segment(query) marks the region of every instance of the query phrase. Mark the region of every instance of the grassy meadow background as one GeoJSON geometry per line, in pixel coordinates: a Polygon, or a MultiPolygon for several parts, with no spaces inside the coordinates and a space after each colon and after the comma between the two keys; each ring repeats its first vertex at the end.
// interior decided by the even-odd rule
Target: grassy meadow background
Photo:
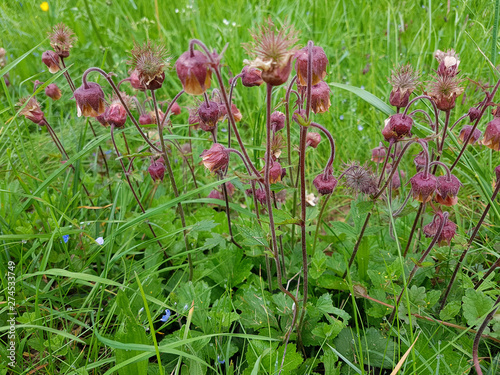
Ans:
{"type": "MultiPolygon", "coordinates": [[[[206,134],[194,134],[193,152],[200,189],[195,190],[177,155],[174,165],[184,204],[195,271],[192,283],[187,281],[188,271],[180,221],[174,219],[176,202],[167,179],[156,189],[147,172],[148,163],[137,160],[131,177],[138,186],[150,214],[142,215],[121,175],[107,130],[93,121],[98,136],[94,139],[84,118],[78,118],[70,89],[62,75],[51,75],[41,61],[41,53],[50,48],[47,33],[53,25],[64,21],[79,37],[66,62],[77,87],[85,70],[93,65],[116,74],[115,82],[127,76],[129,52],[135,42],[150,40],[164,43],[169,51],[172,65],[194,37],[218,51],[229,44],[223,59],[225,79],[240,72],[247,55],[240,44],[251,40],[249,29],[270,17],[279,24],[286,19],[301,31],[300,44],[311,40],[323,47],[329,59],[327,82],[360,88],[387,102],[391,88],[386,80],[394,66],[408,62],[421,71],[425,81],[437,66],[433,51],[454,48],[460,56],[462,77],[493,86],[500,76],[494,68],[500,61],[494,1],[254,1],[72,0],[48,1],[48,11],[41,10],[41,1],[0,0],[0,44],[7,52],[7,65],[9,88],[2,79],[0,91],[0,229],[2,294],[0,298],[0,374],[78,374],[237,373],[277,373],[283,352],[281,331],[290,315],[291,303],[281,295],[268,293],[263,252],[247,241],[243,251],[228,243],[226,215],[207,205],[206,195],[219,184],[199,163],[198,155],[211,145],[206,134]],[[32,94],[34,80],[57,82],[64,96],[55,103],[41,93],[37,96],[48,120],[58,134],[76,168],[78,178],[64,165],[46,130],[18,116],[17,100],[32,94]],[[8,260],[16,262],[17,367],[7,368],[7,288],[6,277],[8,260]],[[108,156],[111,178],[102,176],[102,162],[96,152],[99,143],[108,156]],[[164,245],[168,260],[152,238],[144,219],[149,219],[164,245]],[[91,207],[77,179],[89,186],[96,207],[91,207]],[[173,314],[167,323],[158,322],[166,308],[173,314]]],[[[396,363],[421,331],[419,340],[401,374],[446,374],[471,373],[472,334],[429,322],[417,327],[414,323],[400,325],[387,333],[395,342],[381,351],[396,363]]],[[[350,91],[333,85],[329,112],[313,117],[331,131],[337,144],[336,172],[352,160],[367,162],[382,138],[380,132],[388,115],[350,91]]],[[[453,208],[459,227],[457,243],[463,246],[492,192],[492,171],[500,162],[500,154],[484,147],[468,150],[456,173],[464,184],[459,205],[453,208]]],[[[362,364],[370,359],[370,348],[360,339],[352,342],[344,335],[333,352],[327,339],[304,352],[297,348],[295,333],[288,348],[284,373],[374,374],[362,364]],[[353,366],[337,364],[339,350],[347,358],[357,358],[353,366]],[[338,348],[352,345],[348,354],[338,348]]],[[[265,134],[265,89],[238,86],[233,99],[243,114],[241,128],[253,159],[263,158],[265,134]]],[[[376,342],[383,319],[364,314],[373,305],[352,296],[354,281],[349,278],[342,292],[333,295],[333,305],[350,313],[350,326],[358,337],[376,342]]],[[[485,220],[484,245],[472,258],[483,264],[486,254],[499,257],[500,206],[496,203],[485,220]]],[[[256,226],[251,199],[244,195],[244,186],[233,179],[237,189],[233,207],[237,232],[256,226]]],[[[348,219],[353,195],[339,188],[331,199],[325,221],[348,219]]],[[[312,181],[328,156],[329,146],[324,140],[316,152],[307,152],[308,191],[313,191],[312,181]]],[[[475,85],[466,80],[467,89],[452,115],[452,122],[484,97],[475,85]]],[[[187,136],[187,109],[196,105],[186,94],[179,100],[184,112],[172,120],[176,136],[187,136]]],[[[158,100],[169,100],[182,88],[174,69],[169,69],[158,100]]],[[[300,250],[292,243],[287,246],[290,278],[300,270],[300,250]]],[[[134,151],[143,143],[129,120],[124,131],[134,151]]],[[[318,247],[348,243],[324,229],[318,247]]],[[[411,213],[400,220],[397,235],[405,239],[413,222],[411,213]]],[[[334,289],[316,285],[310,314],[317,310],[323,294],[334,289]]],[[[436,257],[448,261],[463,250],[445,248],[436,257]]],[[[377,239],[373,252],[379,252],[391,240],[386,232],[377,239]]],[[[485,347],[492,360],[499,353],[499,342],[488,342],[485,347]]],[[[383,375],[391,373],[384,359],[377,361],[383,375]]],[[[467,324],[460,314],[449,321],[462,326],[467,324]]],[[[309,209],[312,220],[318,215],[318,207],[309,209]]],[[[120,150],[124,150],[123,138],[117,136],[120,150]]],[[[498,293],[492,281],[489,296],[498,293]]],[[[463,290],[455,293],[455,301],[460,301],[463,290]]],[[[418,309],[419,313],[429,317],[430,311],[418,309]]],[[[100,78],[106,94],[111,92],[100,78]]],[[[298,129],[293,130],[294,139],[298,140],[298,129]]],[[[315,264],[314,273],[323,267],[315,264]]],[[[484,270],[472,267],[472,273],[484,270]]],[[[283,87],[276,94],[284,96],[283,87]]]]}

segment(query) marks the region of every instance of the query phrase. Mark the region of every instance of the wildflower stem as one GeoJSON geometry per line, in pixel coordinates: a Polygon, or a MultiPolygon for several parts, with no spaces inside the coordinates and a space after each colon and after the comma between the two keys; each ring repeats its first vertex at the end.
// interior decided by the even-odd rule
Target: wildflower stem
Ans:
{"type": "Polygon", "coordinates": [[[468,113],[467,113],[463,115],[450,127],[450,131],[452,131],[455,127],[457,125],[465,118],[468,116],[468,113]]]}
{"type": "MultiPolygon", "coordinates": [[[[145,213],[145,210],[141,202],[136,193],[132,183],[129,178],[129,174],[123,162],[123,158],[122,158],[115,141],[114,135],[114,131],[115,127],[113,123],[110,128],[111,135],[111,139],[113,144],[119,161],[128,184],[132,192],[134,197],[142,212],[145,213]]],[[[148,225],[154,238],[157,239],[157,243],[163,251],[163,247],[160,241],[158,239],[152,226],[148,221],[148,225]]],[[[165,255],[166,257],[166,253],[164,251],[165,255]]]]}
{"type": "Polygon", "coordinates": [[[222,183],[223,188],[223,192],[226,205],[226,213],[228,224],[229,233],[231,240],[231,242],[239,248],[243,248],[238,244],[234,238],[233,231],[232,233],[232,228],[229,205],[228,194],[226,183],[222,183]]]}
{"type": "Polygon", "coordinates": [[[412,226],[407,243],[405,249],[403,256],[405,259],[411,245],[412,240],[418,224],[419,219],[423,211],[424,206],[424,202],[421,202],[412,226]]]}
{"type": "Polygon", "coordinates": [[[319,213],[317,221],[317,224],[314,237],[312,249],[311,254],[312,257],[314,257],[319,230],[321,225],[321,220],[328,202],[332,195],[331,193],[327,194],[325,199],[324,200],[319,213]]]}
{"type": "MultiPolygon", "coordinates": [[[[300,333],[303,322],[305,315],[308,296],[308,262],[306,238],[306,191],[305,182],[305,155],[307,132],[308,128],[300,125],[300,146],[299,165],[300,181],[301,203],[301,243],[303,267],[303,300],[298,329],[300,333]]],[[[309,120],[311,105],[312,75],[312,55],[314,43],[309,40],[307,45],[308,51],[307,80],[306,96],[307,100],[306,105],[306,116],[308,122],[309,120]]]]}
{"type": "Polygon", "coordinates": [[[325,167],[324,172],[325,175],[330,171],[332,170],[333,160],[334,162],[335,156],[335,144],[333,136],[331,134],[326,128],[319,124],[312,122],[311,121],[311,126],[317,128],[323,132],[329,140],[331,148],[331,153],[328,161],[325,167]]]}
{"type": "MultiPolygon", "coordinates": [[[[475,338],[474,338],[472,354],[474,366],[476,371],[478,375],[483,375],[479,362],[478,353],[478,349],[480,340],[483,332],[486,328],[489,323],[493,318],[499,306],[500,302],[500,295],[495,302],[493,306],[497,305],[493,309],[486,317],[477,331],[475,338]]],[[[495,370],[492,368],[493,372],[495,370]]]]}
{"type": "Polygon", "coordinates": [[[293,85],[297,79],[297,74],[292,79],[287,89],[285,99],[285,120],[286,124],[287,144],[287,159],[290,171],[290,180],[293,184],[294,180],[293,179],[293,169],[291,159],[291,142],[290,109],[290,96],[292,89],[293,85]]]}
{"type": "Polygon", "coordinates": [[[367,216],[364,223],[355,245],[353,249],[353,252],[350,258],[348,263],[347,268],[342,277],[343,278],[345,279],[350,268],[355,258],[360,245],[364,235],[364,233],[368,225],[368,223],[371,217],[371,210],[367,215],[367,216]]]}
{"type": "Polygon", "coordinates": [[[390,140],[392,141],[389,141],[389,147],[388,147],[386,155],[379,179],[377,186],[379,188],[383,179],[385,172],[386,167],[389,159],[392,148],[394,144],[394,141],[390,140]]]}
{"type": "Polygon", "coordinates": [[[439,238],[440,237],[445,224],[447,221],[449,216],[448,212],[444,212],[438,229],[431,242],[426,250],[421,257],[416,263],[409,275],[408,279],[397,299],[394,310],[392,312],[389,318],[389,322],[393,321],[395,314],[400,302],[403,295],[409,283],[410,283],[418,269],[432,249],[439,238]]]}
{"type": "Polygon", "coordinates": [[[406,107],[404,113],[403,111],[403,116],[406,116],[409,109],[412,104],[421,99],[428,99],[433,107],[435,116],[435,124],[434,129],[437,136],[439,129],[439,113],[437,107],[435,103],[430,96],[424,95],[420,95],[411,100],[406,107]]]}
{"type": "MultiPolygon", "coordinates": [[[[281,291],[287,295],[294,301],[296,308],[298,307],[298,300],[294,295],[283,287],[282,282],[282,273],[277,245],[277,241],[271,199],[271,195],[269,179],[269,175],[271,159],[271,122],[270,123],[271,115],[272,93],[273,86],[267,83],[266,118],[266,156],[264,178],[264,186],[266,194],[266,200],[269,218],[269,226],[271,234],[271,240],[273,256],[276,264],[278,286],[281,291]]],[[[290,331],[292,331],[295,325],[295,320],[296,316],[295,315],[291,325],[290,331]]]]}
{"type": "MultiPolygon", "coordinates": [[[[167,169],[170,181],[175,198],[179,198],[179,195],[172,168],[170,160],[167,152],[163,135],[163,129],[160,123],[160,119],[159,114],[155,92],[154,90],[150,90],[150,92],[152,97],[156,120],[162,152],[167,169]]],[[[189,254],[189,245],[187,237],[186,225],[184,212],[181,201],[177,204],[179,212],[183,231],[184,242],[187,254],[188,261],[189,267],[189,281],[191,281],[193,276],[193,265],[190,252],[189,254]]]]}
{"type": "MultiPolygon", "coordinates": [[[[229,103],[231,106],[232,108],[232,104],[233,92],[239,78],[241,78],[243,75],[240,73],[233,78],[233,79],[230,86],[229,99],[229,103]]],[[[227,141],[228,147],[231,147],[231,126],[228,126],[228,134],[227,141]]],[[[228,122],[229,124],[229,119],[228,122]]]]}
{"type": "MultiPolygon", "coordinates": [[[[477,224],[474,229],[466,247],[458,261],[451,278],[449,282],[441,303],[440,310],[443,309],[455,280],[462,263],[466,256],[485,218],[491,207],[491,203],[489,203],[488,203],[483,212],[477,224]]],[[[498,193],[500,189],[500,180],[497,180],[496,187],[491,197],[491,202],[495,200],[498,193]]],[[[482,283],[486,279],[487,275],[485,275],[482,280],[475,285],[474,289],[477,289],[482,283]]]]}

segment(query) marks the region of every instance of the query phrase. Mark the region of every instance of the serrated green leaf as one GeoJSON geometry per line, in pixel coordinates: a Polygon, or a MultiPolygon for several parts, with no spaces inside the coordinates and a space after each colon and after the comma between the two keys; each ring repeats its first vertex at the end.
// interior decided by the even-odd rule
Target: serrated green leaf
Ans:
{"type": "Polygon", "coordinates": [[[454,318],[459,312],[461,308],[461,303],[458,301],[452,301],[447,304],[440,312],[440,319],[446,321],[448,321],[454,318]]]}
{"type": "Polygon", "coordinates": [[[494,301],[483,293],[483,292],[472,289],[465,290],[465,295],[462,299],[463,303],[463,315],[467,321],[468,325],[473,326],[481,323],[485,315],[492,309],[494,301]]]}

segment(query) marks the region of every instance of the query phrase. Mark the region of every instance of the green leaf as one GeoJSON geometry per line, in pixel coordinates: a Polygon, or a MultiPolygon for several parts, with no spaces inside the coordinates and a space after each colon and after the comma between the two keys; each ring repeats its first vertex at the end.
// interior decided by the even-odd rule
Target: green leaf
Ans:
{"type": "Polygon", "coordinates": [[[260,226],[256,225],[252,227],[253,226],[240,225],[236,225],[240,234],[244,237],[242,243],[248,246],[262,246],[268,249],[268,243],[266,237],[267,237],[265,233],[260,226]]]}
{"type": "Polygon", "coordinates": [[[363,89],[349,85],[338,83],[329,83],[329,85],[349,91],[353,93],[377,109],[386,115],[389,116],[395,113],[393,109],[387,104],[383,101],[374,95],[363,89]]]}
{"type": "Polygon", "coordinates": [[[338,234],[338,233],[342,233],[356,240],[358,233],[355,228],[344,222],[336,221],[330,223],[331,229],[338,234]]]}
{"type": "Polygon", "coordinates": [[[441,320],[448,321],[454,318],[459,312],[461,308],[461,303],[458,301],[453,301],[449,303],[440,311],[440,318],[441,320]]]}
{"type": "Polygon", "coordinates": [[[468,289],[465,291],[465,295],[462,299],[463,303],[463,315],[467,321],[468,325],[473,326],[480,324],[485,315],[492,309],[494,301],[483,293],[483,292],[472,289],[468,289]]]}
{"type": "MultiPolygon", "coordinates": [[[[145,333],[145,329],[137,322],[135,317],[130,308],[130,302],[125,293],[119,289],[117,297],[117,304],[121,313],[121,322],[117,332],[114,336],[115,340],[123,343],[142,344],[149,344],[145,333]]],[[[148,360],[143,360],[141,361],[137,361],[119,369],[118,372],[121,375],[146,375],[148,368],[148,360]]],[[[142,353],[138,350],[133,350],[115,349],[116,363],[118,365],[142,353]]]]}
{"type": "Polygon", "coordinates": [[[256,289],[252,284],[246,284],[236,293],[235,305],[237,309],[241,310],[240,319],[244,327],[249,327],[255,329],[266,327],[272,327],[279,330],[279,326],[275,316],[271,308],[271,295],[267,292],[264,291],[264,295],[262,295],[262,291],[256,289]]]}

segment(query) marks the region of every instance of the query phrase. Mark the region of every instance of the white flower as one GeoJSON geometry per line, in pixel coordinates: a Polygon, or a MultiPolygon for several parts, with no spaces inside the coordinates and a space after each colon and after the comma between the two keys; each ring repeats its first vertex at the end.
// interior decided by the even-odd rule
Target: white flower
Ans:
{"type": "Polygon", "coordinates": [[[103,237],[98,237],[95,241],[97,244],[102,245],[104,244],[104,240],[103,237]]]}

